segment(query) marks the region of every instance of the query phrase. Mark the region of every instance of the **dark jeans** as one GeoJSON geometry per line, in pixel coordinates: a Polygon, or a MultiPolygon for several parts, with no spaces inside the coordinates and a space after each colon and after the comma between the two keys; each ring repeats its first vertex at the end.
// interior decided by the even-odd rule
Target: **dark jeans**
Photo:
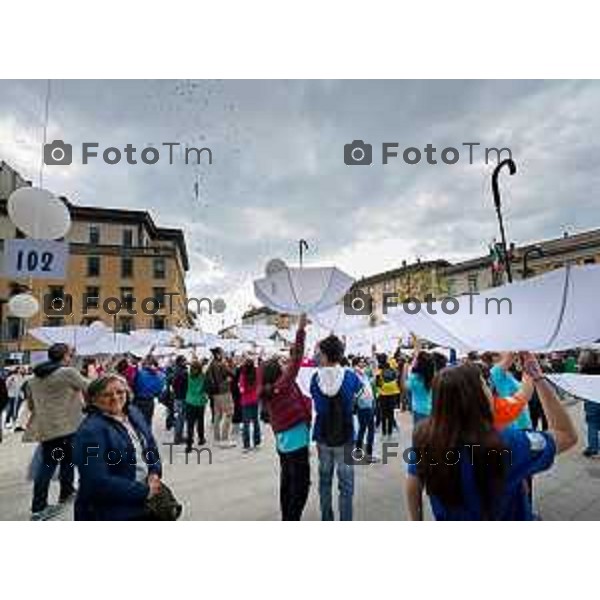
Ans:
{"type": "Polygon", "coordinates": [[[364,439],[366,432],[366,451],[367,455],[371,455],[374,441],[374,433],[375,427],[374,416],[374,412],[373,408],[359,408],[357,414],[359,425],[358,433],[356,443],[356,448],[362,448],[364,439]]]}
{"type": "Polygon", "coordinates": [[[60,486],[60,500],[66,500],[74,491],[74,485],[73,444],[73,435],[58,438],[42,442],[42,449],[43,461],[34,474],[34,485],[31,509],[32,513],[39,512],[45,509],[47,505],[49,486],[57,466],[60,466],[59,476],[60,486]]]}
{"type": "Polygon", "coordinates": [[[17,421],[18,414],[21,404],[21,397],[9,397],[8,402],[6,406],[6,410],[5,423],[7,425],[12,421],[13,423],[17,421]]]}
{"type": "Polygon", "coordinates": [[[184,399],[175,398],[174,403],[174,443],[179,444],[182,442],[183,438],[184,423],[186,422],[186,416],[187,404],[184,399]]]}
{"type": "Polygon", "coordinates": [[[197,429],[198,441],[199,445],[203,445],[206,444],[204,427],[205,411],[205,405],[198,406],[187,403],[185,410],[185,415],[187,427],[187,434],[186,445],[189,450],[193,447],[194,427],[197,429]]]}
{"type": "Polygon", "coordinates": [[[281,472],[280,477],[280,501],[282,520],[287,521],[300,521],[308,497],[310,486],[310,469],[309,450],[308,446],[288,453],[283,453],[279,452],[281,472]]]}
{"type": "Polygon", "coordinates": [[[547,431],[548,425],[546,417],[541,403],[539,401],[535,402],[529,402],[529,409],[532,426],[533,430],[538,430],[538,424],[541,424],[541,431],[547,431]]]}
{"type": "Polygon", "coordinates": [[[261,432],[258,411],[258,405],[242,406],[243,432],[243,444],[246,449],[250,448],[250,425],[252,422],[253,434],[253,443],[255,447],[260,445],[261,441],[261,432]]]}
{"type": "Polygon", "coordinates": [[[391,435],[392,433],[394,422],[394,408],[395,408],[398,396],[396,395],[392,395],[388,396],[381,396],[380,401],[382,421],[382,435],[391,435]]]}
{"type": "Polygon", "coordinates": [[[151,429],[152,425],[155,404],[154,398],[145,398],[135,397],[133,401],[133,405],[137,407],[141,411],[147,422],[151,429]]]}

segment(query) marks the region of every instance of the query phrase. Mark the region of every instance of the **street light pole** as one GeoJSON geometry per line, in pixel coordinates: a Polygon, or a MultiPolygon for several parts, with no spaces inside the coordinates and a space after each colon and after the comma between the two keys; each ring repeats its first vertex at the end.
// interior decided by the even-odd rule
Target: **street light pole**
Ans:
{"type": "Polygon", "coordinates": [[[504,160],[497,165],[492,174],[492,189],[499,225],[503,250],[503,258],[509,283],[512,283],[512,274],[511,270],[510,259],[508,255],[508,251],[501,209],[501,202],[497,179],[500,171],[504,166],[508,167],[510,176],[516,174],[516,163],[510,158],[504,160]]]}
{"type": "Polygon", "coordinates": [[[298,243],[299,245],[299,260],[300,268],[302,268],[303,264],[303,254],[305,250],[308,250],[308,244],[304,239],[300,239],[298,243]]]}

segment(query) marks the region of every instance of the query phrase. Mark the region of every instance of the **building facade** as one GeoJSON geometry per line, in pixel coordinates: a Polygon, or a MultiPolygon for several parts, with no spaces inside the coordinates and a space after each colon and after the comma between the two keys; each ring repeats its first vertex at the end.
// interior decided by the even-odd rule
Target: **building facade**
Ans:
{"type": "MultiPolygon", "coordinates": [[[[547,271],[563,267],[568,263],[577,265],[600,263],[600,228],[573,235],[569,235],[536,243],[511,248],[511,270],[513,281],[542,274],[547,271]]],[[[458,295],[477,292],[506,283],[506,276],[504,272],[498,273],[494,269],[492,254],[450,265],[444,270],[445,286],[449,295],[458,295]]]]}
{"type": "Polygon", "coordinates": [[[269,325],[277,327],[279,329],[288,329],[296,325],[298,320],[296,316],[278,313],[268,307],[260,306],[262,307],[251,308],[243,314],[241,319],[242,325],[269,325]]]}
{"type": "MultiPolygon", "coordinates": [[[[28,329],[41,326],[85,325],[99,320],[121,332],[144,328],[162,329],[190,325],[190,315],[186,301],[185,275],[189,268],[185,239],[182,230],[157,227],[151,215],[145,211],[89,207],[74,205],[62,197],[71,215],[71,228],[65,240],[70,244],[66,280],[19,279],[15,280],[0,275],[0,330],[5,351],[34,349],[37,345],[25,336],[25,324],[28,329]],[[7,303],[12,295],[29,290],[39,300],[40,312],[26,323],[9,314],[7,303]]],[[[7,213],[7,198],[12,190],[9,183],[28,185],[25,181],[7,173],[3,165],[5,175],[1,189],[4,197],[0,197],[0,265],[3,261],[4,246],[7,240],[24,237],[11,222],[7,213]]]]}
{"type": "Polygon", "coordinates": [[[435,298],[440,298],[445,296],[447,292],[445,285],[444,270],[450,265],[446,260],[418,261],[412,264],[407,264],[405,260],[401,267],[360,279],[353,286],[351,291],[355,293],[359,290],[370,297],[372,301],[372,312],[374,325],[382,315],[384,294],[394,294],[395,300],[399,303],[407,299],[414,299],[422,301],[429,295],[435,298]]]}

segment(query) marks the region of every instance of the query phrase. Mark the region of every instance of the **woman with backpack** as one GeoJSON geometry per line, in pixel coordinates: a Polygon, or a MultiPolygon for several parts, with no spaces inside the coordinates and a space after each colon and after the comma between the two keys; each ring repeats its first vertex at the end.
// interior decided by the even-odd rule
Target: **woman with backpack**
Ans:
{"type": "Polygon", "coordinates": [[[264,363],[261,376],[259,395],[269,416],[269,421],[275,435],[276,445],[280,460],[280,503],[282,520],[300,520],[307,500],[310,487],[310,460],[309,456],[310,430],[312,419],[312,408],[310,399],[303,395],[296,382],[304,353],[305,339],[306,315],[300,315],[295,341],[290,353],[290,358],[283,367],[279,358],[273,358],[264,363]]]}

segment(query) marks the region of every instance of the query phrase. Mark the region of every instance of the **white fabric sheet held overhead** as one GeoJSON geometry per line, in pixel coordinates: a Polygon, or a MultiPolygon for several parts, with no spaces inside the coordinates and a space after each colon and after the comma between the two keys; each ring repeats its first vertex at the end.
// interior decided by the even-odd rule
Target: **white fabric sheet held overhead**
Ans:
{"type": "MultiPolygon", "coordinates": [[[[440,302],[431,303],[437,314],[429,314],[424,304],[416,315],[408,314],[402,306],[389,309],[387,318],[395,321],[421,337],[443,346],[463,351],[478,350],[514,351],[525,350],[543,352],[564,350],[588,344],[600,339],[600,264],[561,268],[533,278],[485,291],[478,295],[458,297],[459,311],[453,314],[443,313],[440,302]]],[[[449,302],[446,306],[453,311],[453,307],[449,302]]]]}

